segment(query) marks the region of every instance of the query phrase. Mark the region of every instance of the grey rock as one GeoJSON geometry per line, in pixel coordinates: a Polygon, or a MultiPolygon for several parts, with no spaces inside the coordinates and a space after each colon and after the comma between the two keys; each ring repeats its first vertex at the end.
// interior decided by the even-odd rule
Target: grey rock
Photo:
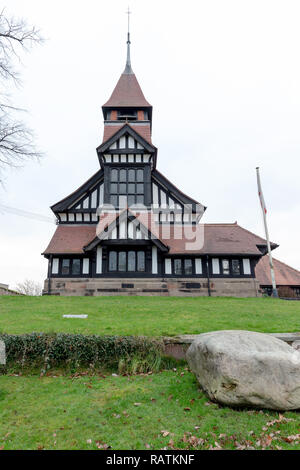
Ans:
{"type": "Polygon", "coordinates": [[[292,348],[293,348],[300,351],[300,340],[297,340],[295,341],[291,344],[292,348]]]}
{"type": "Polygon", "coordinates": [[[6,350],[4,341],[0,340],[0,365],[5,365],[6,363],[6,350]]]}
{"type": "Polygon", "coordinates": [[[286,343],[270,335],[248,331],[229,330],[200,334],[187,350],[187,358],[190,368],[195,374],[200,385],[212,401],[231,406],[245,406],[278,410],[291,410],[300,408],[300,352],[294,349],[286,343]]]}

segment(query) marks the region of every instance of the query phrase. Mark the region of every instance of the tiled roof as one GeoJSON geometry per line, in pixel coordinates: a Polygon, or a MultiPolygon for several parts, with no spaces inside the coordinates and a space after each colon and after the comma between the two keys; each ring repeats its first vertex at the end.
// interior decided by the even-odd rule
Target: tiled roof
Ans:
{"type": "MultiPolygon", "coordinates": [[[[149,143],[151,144],[151,131],[150,124],[136,125],[127,123],[130,127],[149,143]]],[[[110,139],[116,133],[126,125],[127,124],[113,125],[106,124],[104,127],[103,143],[110,139]]]]}
{"type": "MultiPolygon", "coordinates": [[[[178,226],[158,225],[154,223],[153,214],[139,213],[137,217],[163,244],[169,247],[169,254],[191,254],[240,255],[262,255],[257,245],[266,245],[266,241],[236,224],[209,224],[189,226],[178,226]]],[[[106,217],[102,217],[96,233],[96,225],[62,225],[58,226],[52,239],[44,254],[67,253],[84,253],[83,248],[91,242],[116,218],[116,214],[110,214],[106,217]]]]}
{"type": "MultiPolygon", "coordinates": [[[[273,258],[273,262],[276,284],[279,286],[300,286],[300,271],[293,268],[278,260],[273,258]]],[[[269,263],[268,255],[264,255],[260,260],[256,266],[255,270],[257,278],[261,286],[268,285],[272,285],[269,263]]]]}
{"type": "Polygon", "coordinates": [[[80,254],[84,253],[83,248],[85,246],[96,237],[96,225],[59,225],[56,230],[48,246],[43,254],[80,254]]]}
{"type": "Polygon", "coordinates": [[[102,107],[152,107],[149,103],[145,98],[140,86],[136,78],[135,74],[125,74],[123,73],[120,78],[110,98],[102,107]]]}
{"type": "Polygon", "coordinates": [[[170,248],[169,254],[191,253],[223,255],[235,254],[236,255],[242,254],[253,255],[262,255],[257,245],[266,245],[266,241],[255,235],[236,224],[201,224],[192,226],[187,225],[181,226],[175,225],[170,227],[162,225],[160,229],[162,238],[165,244],[170,248]],[[165,233],[170,229],[172,234],[165,233]]]}

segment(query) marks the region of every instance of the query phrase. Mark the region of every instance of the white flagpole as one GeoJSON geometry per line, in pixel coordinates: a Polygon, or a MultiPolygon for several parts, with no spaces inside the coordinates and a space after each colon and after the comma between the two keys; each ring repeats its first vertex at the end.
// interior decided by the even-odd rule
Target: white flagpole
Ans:
{"type": "Polygon", "coordinates": [[[257,178],[258,192],[260,200],[262,210],[264,225],[267,243],[268,252],[271,275],[272,285],[273,297],[278,297],[278,293],[276,285],[272,256],[268,230],[266,216],[266,212],[267,212],[262,192],[260,177],[259,171],[259,167],[257,167],[256,170],[257,174],[257,178]]]}

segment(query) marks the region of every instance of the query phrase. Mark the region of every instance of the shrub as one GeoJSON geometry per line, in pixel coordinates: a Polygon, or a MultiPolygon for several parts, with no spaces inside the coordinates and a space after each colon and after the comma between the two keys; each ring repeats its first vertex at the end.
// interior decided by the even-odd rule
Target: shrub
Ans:
{"type": "Polygon", "coordinates": [[[140,372],[147,371],[152,366],[158,369],[162,353],[162,344],[157,340],[144,337],[124,336],[103,336],[59,333],[57,334],[31,333],[33,334],[15,335],[0,334],[0,340],[5,341],[7,360],[7,368],[15,367],[20,368],[42,368],[42,373],[54,367],[66,367],[70,368],[87,367],[99,369],[112,368],[118,368],[125,371],[133,367],[128,365],[136,364],[133,369],[140,372]]]}
{"type": "Polygon", "coordinates": [[[279,297],[288,298],[296,298],[296,294],[294,290],[291,287],[287,286],[279,286],[278,289],[278,293],[279,297]]]}

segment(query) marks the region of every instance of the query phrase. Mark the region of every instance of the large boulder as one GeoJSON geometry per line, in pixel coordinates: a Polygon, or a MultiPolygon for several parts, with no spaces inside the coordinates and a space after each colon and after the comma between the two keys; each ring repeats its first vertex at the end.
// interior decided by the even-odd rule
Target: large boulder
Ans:
{"type": "Polygon", "coordinates": [[[200,334],[187,350],[187,358],[190,368],[195,374],[202,388],[212,401],[216,401],[222,404],[233,406],[247,406],[280,410],[292,410],[300,408],[300,353],[284,342],[270,335],[248,331],[230,330],[200,334]]]}

